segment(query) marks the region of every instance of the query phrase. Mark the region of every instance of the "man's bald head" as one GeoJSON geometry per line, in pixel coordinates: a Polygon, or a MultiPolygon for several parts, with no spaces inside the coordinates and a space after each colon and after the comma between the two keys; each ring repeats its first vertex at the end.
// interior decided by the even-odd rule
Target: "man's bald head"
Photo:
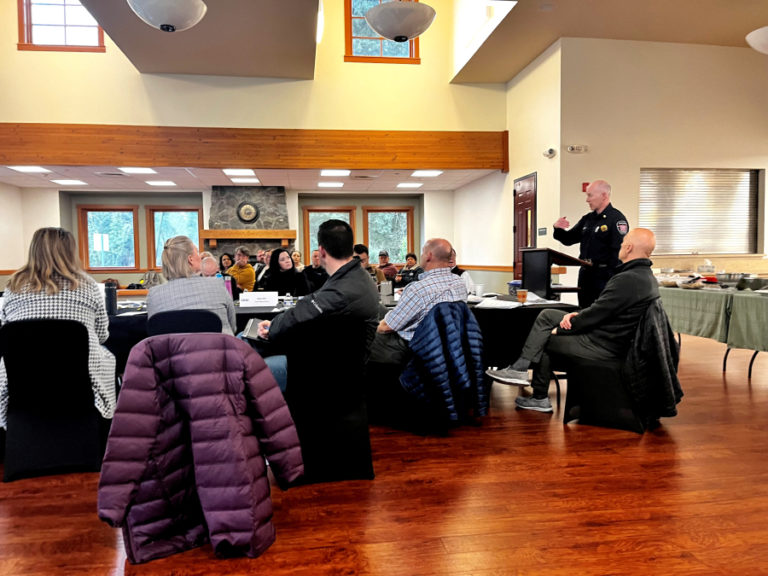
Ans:
{"type": "Polygon", "coordinates": [[[421,265],[425,271],[436,268],[446,267],[450,267],[450,260],[453,249],[451,245],[447,240],[440,238],[434,238],[427,240],[423,247],[421,257],[421,265]]]}
{"type": "Polygon", "coordinates": [[[619,253],[619,259],[625,263],[638,258],[650,258],[656,245],[655,235],[651,230],[643,228],[633,228],[624,238],[619,253]]]}
{"type": "Polygon", "coordinates": [[[610,202],[611,190],[610,184],[604,180],[595,180],[589,184],[586,190],[586,200],[591,209],[600,213],[607,207],[610,202]]]}

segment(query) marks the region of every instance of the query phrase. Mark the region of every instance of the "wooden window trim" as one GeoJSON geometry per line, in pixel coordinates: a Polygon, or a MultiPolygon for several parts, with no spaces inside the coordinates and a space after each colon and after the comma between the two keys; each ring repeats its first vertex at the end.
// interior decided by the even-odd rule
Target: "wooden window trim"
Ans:
{"type": "Polygon", "coordinates": [[[356,238],[356,233],[355,218],[357,207],[353,206],[317,207],[318,206],[308,207],[306,206],[302,208],[302,219],[303,253],[304,265],[311,264],[310,240],[309,233],[309,217],[310,213],[328,212],[345,212],[349,213],[350,223],[353,233],[353,238],[356,238]]]}
{"type": "MultiPolygon", "coordinates": [[[[410,206],[394,206],[390,207],[374,206],[362,206],[363,216],[364,244],[370,247],[369,240],[369,235],[368,216],[370,213],[385,212],[407,212],[407,226],[408,230],[407,235],[407,252],[415,252],[414,247],[414,207],[410,206]]],[[[393,264],[405,264],[395,262],[393,264]]]]}
{"type": "MultiPolygon", "coordinates": [[[[203,221],[202,208],[198,206],[145,206],[146,222],[147,252],[147,269],[158,271],[162,268],[155,265],[156,258],[155,243],[154,216],[155,212],[197,212],[198,220],[198,230],[203,230],[203,221]]],[[[202,244],[198,243],[198,250],[201,249],[202,244]]]]}
{"type": "Polygon", "coordinates": [[[345,40],[345,49],[344,62],[380,63],[393,64],[420,64],[419,37],[409,41],[411,57],[406,58],[388,57],[380,56],[378,57],[353,55],[352,28],[352,0],[344,0],[345,40]]]}
{"type": "Polygon", "coordinates": [[[17,50],[30,51],[78,52],[102,53],[106,52],[103,29],[99,26],[97,27],[98,39],[98,46],[60,45],[39,45],[31,42],[32,36],[32,29],[31,6],[29,0],[17,0],[18,10],[18,24],[19,40],[17,46],[17,50]]]}
{"type": "Polygon", "coordinates": [[[90,273],[107,273],[136,272],[140,271],[138,211],[139,207],[136,205],[78,205],[78,235],[79,253],[82,265],[85,270],[90,273]],[[134,267],[128,267],[108,268],[94,267],[90,267],[89,262],[88,243],[88,231],[87,214],[90,212],[126,212],[131,211],[133,215],[134,243],[134,267]]]}

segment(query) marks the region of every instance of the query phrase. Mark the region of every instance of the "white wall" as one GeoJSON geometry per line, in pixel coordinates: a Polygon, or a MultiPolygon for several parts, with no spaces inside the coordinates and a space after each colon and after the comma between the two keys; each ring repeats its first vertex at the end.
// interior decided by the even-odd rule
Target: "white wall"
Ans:
{"type": "Polygon", "coordinates": [[[628,218],[631,226],[637,226],[640,169],[646,167],[767,169],[768,165],[768,57],[750,49],[659,43],[582,39],[562,39],[563,145],[587,143],[590,152],[580,155],[562,153],[562,212],[573,220],[588,211],[581,191],[581,182],[603,177],[613,185],[613,202],[628,218]]]}
{"type": "Polygon", "coordinates": [[[453,76],[459,73],[462,69],[490,35],[518,2],[499,2],[495,0],[454,0],[453,13],[453,76]]]}
{"type": "Polygon", "coordinates": [[[426,191],[423,196],[423,222],[421,238],[419,243],[419,249],[427,239],[439,237],[448,239],[452,243],[455,231],[454,218],[454,193],[442,191],[426,191]]]}
{"type": "Polygon", "coordinates": [[[59,193],[57,189],[39,188],[27,188],[22,191],[23,233],[24,259],[22,263],[26,262],[27,250],[35,231],[43,227],[55,227],[60,226],[61,220],[59,193]]]}
{"type": "Polygon", "coordinates": [[[0,213],[0,259],[0,270],[15,270],[26,262],[26,246],[24,242],[24,230],[22,196],[22,191],[15,187],[0,183],[0,205],[2,209],[0,213]]]}

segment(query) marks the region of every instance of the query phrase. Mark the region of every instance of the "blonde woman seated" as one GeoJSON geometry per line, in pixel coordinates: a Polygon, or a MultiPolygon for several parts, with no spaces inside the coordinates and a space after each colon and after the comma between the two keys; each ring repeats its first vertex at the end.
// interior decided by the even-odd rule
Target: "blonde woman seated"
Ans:
{"type": "Polygon", "coordinates": [[[147,312],[149,317],[161,312],[177,310],[202,309],[211,311],[217,314],[221,320],[223,333],[234,335],[236,328],[236,319],[233,301],[220,278],[201,276],[201,260],[196,245],[187,236],[176,236],[166,241],[161,257],[163,274],[169,282],[149,289],[147,300],[147,312]]]}
{"type": "MultiPolygon", "coordinates": [[[[87,328],[89,343],[89,371],[96,408],[105,419],[112,419],[116,402],[115,369],[115,358],[107,349],[101,346],[108,338],[108,318],[103,297],[95,281],[83,271],[78,259],[75,239],[70,232],[61,228],[41,228],[34,233],[29,250],[28,262],[11,277],[4,293],[4,303],[0,316],[2,324],[15,321],[41,319],[75,320],[87,328]]],[[[5,428],[8,398],[7,377],[2,359],[0,359],[0,427],[5,428]]]]}

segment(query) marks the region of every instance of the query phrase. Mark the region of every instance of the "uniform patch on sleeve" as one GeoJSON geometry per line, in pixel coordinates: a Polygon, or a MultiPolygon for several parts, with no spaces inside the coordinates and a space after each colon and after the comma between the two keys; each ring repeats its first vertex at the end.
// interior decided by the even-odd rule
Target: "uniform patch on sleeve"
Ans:
{"type": "Polygon", "coordinates": [[[623,220],[619,220],[616,225],[618,231],[621,235],[625,235],[628,233],[629,227],[627,222],[623,220]]]}

